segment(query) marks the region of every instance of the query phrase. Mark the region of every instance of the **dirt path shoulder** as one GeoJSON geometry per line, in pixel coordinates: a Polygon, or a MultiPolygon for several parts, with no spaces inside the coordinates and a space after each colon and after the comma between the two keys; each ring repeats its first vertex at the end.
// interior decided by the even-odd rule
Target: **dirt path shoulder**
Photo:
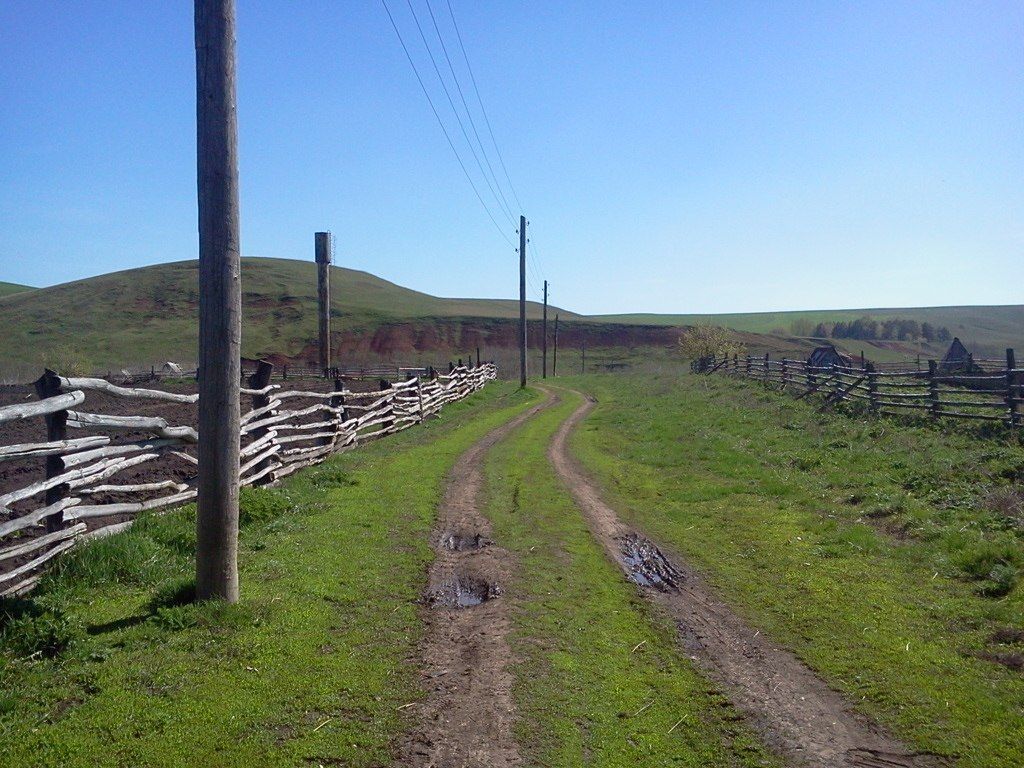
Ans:
{"type": "Polygon", "coordinates": [[[577,392],[587,400],[561,425],[549,447],[548,458],[582,510],[591,532],[639,589],[671,616],[677,627],[679,643],[727,693],[735,705],[749,717],[768,745],[794,764],[828,768],[899,768],[947,765],[934,755],[914,753],[850,707],[848,702],[798,659],[752,627],[721,601],[691,568],[677,556],[666,557],[656,545],[623,522],[603,500],[592,481],[566,446],[569,435],[596,405],[594,399],[577,392]]]}
{"type": "Polygon", "coordinates": [[[417,725],[399,748],[399,765],[438,768],[503,768],[522,764],[513,735],[514,709],[511,691],[513,680],[508,668],[511,656],[507,638],[510,627],[509,609],[500,597],[516,566],[514,555],[490,541],[491,524],[480,511],[483,460],[489,449],[529,419],[558,400],[557,396],[547,391],[545,400],[484,436],[460,457],[449,474],[431,541],[437,555],[429,574],[429,589],[423,611],[426,633],[421,649],[421,664],[429,697],[417,709],[417,725]]]}

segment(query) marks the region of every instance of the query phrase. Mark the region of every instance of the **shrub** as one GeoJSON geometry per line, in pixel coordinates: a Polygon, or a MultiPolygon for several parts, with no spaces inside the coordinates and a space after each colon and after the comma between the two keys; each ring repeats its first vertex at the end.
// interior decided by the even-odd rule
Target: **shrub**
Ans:
{"type": "Polygon", "coordinates": [[[32,608],[19,610],[15,615],[5,614],[2,622],[3,628],[0,632],[0,643],[6,649],[18,656],[27,656],[40,655],[46,658],[55,658],[84,637],[84,630],[80,623],[57,608],[42,608],[33,604],[32,608]]]}
{"type": "Polygon", "coordinates": [[[284,515],[290,511],[292,506],[289,498],[282,492],[270,489],[246,487],[241,490],[239,502],[239,523],[243,526],[258,523],[268,522],[284,515]]]}
{"type": "Polygon", "coordinates": [[[1022,556],[1017,547],[1010,544],[1002,544],[984,541],[966,548],[960,552],[955,562],[963,576],[969,580],[979,582],[978,591],[983,595],[991,597],[1002,597],[1012,591],[1019,579],[1022,556]]]}

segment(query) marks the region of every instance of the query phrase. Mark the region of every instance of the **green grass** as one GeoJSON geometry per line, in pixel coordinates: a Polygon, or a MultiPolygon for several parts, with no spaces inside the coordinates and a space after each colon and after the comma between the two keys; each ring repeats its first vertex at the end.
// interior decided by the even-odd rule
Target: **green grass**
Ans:
{"type": "Polygon", "coordinates": [[[0,281],[0,298],[17,293],[35,290],[32,287],[18,284],[0,281]]]}
{"type": "Polygon", "coordinates": [[[671,624],[646,603],[591,537],[580,514],[549,466],[544,452],[554,432],[580,401],[573,396],[527,423],[492,450],[485,465],[490,499],[487,509],[498,543],[516,554],[520,564],[515,582],[506,588],[506,598],[513,606],[514,695],[521,720],[517,736],[530,764],[550,767],[592,765],[610,768],[642,765],[715,766],[775,765],[734,713],[677,649],[671,624]]]}
{"type": "Polygon", "coordinates": [[[411,660],[421,629],[416,606],[432,554],[427,542],[447,469],[472,442],[535,400],[505,384],[496,384],[445,410],[441,418],[300,473],[277,490],[249,490],[243,500],[240,563],[242,601],[236,606],[190,603],[194,508],[143,518],[128,532],[90,545],[62,561],[29,601],[3,603],[0,662],[0,764],[43,766],[316,765],[377,766],[388,763],[391,740],[409,726],[401,707],[421,695],[411,660]]]}
{"type": "MultiPolygon", "coordinates": [[[[784,329],[787,334],[794,319],[805,319],[816,325],[820,322],[851,321],[866,315],[879,320],[892,318],[909,319],[931,323],[937,327],[944,326],[970,346],[979,348],[985,355],[1000,356],[1006,347],[1024,348],[1024,305],[992,305],[907,308],[881,308],[741,313],[709,314],[647,314],[643,313],[594,316],[593,319],[614,323],[636,323],[670,325],[688,325],[696,323],[707,323],[760,334],[772,334],[778,329],[784,329]]],[[[880,350],[873,350],[871,343],[852,340],[835,340],[855,353],[863,346],[878,359],[882,359],[880,350]]]]}
{"type": "Polygon", "coordinates": [[[993,768],[1024,764],[1024,675],[980,656],[1021,652],[1024,648],[993,641],[996,630],[1024,627],[1024,592],[1018,583],[1024,548],[1020,484],[1024,476],[1024,450],[1016,440],[987,438],[958,426],[957,431],[817,413],[809,404],[735,380],[691,376],[603,377],[575,381],[596,395],[600,405],[573,439],[574,449],[600,481],[608,497],[628,519],[705,571],[709,581],[747,618],[796,653],[859,706],[917,747],[961,758],[958,765],[993,768]]]}

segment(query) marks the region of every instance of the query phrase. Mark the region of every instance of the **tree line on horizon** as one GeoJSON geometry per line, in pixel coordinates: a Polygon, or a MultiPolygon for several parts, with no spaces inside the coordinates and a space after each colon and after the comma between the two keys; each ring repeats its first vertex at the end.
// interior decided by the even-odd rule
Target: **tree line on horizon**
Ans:
{"type": "Polygon", "coordinates": [[[891,318],[879,320],[866,315],[851,321],[821,322],[815,324],[807,318],[797,318],[791,323],[790,330],[794,336],[841,339],[874,340],[917,341],[947,343],[954,337],[947,327],[910,319],[891,318]]]}

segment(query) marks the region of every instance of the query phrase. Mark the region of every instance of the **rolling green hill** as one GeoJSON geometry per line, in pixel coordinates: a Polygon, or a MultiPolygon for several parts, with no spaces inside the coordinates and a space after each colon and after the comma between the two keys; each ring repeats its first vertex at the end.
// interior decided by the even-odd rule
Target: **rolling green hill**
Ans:
{"type": "Polygon", "coordinates": [[[0,281],[0,297],[4,297],[10,295],[27,291],[36,290],[28,286],[0,281]]]}
{"type": "MultiPolygon", "coordinates": [[[[946,327],[979,356],[998,357],[1009,346],[1024,351],[1024,305],[993,305],[989,306],[959,306],[912,308],[880,308],[721,314],[710,315],[688,314],[628,314],[591,316],[593,320],[615,323],[638,323],[677,326],[706,323],[754,333],[791,336],[794,321],[804,319],[812,324],[851,321],[867,315],[876,320],[895,319],[910,319],[946,327]]],[[[919,347],[912,342],[868,341],[844,339],[835,343],[853,353],[865,348],[878,359],[905,357],[919,347]]],[[[920,345],[922,354],[937,354],[945,350],[945,344],[920,345]]]]}
{"type": "MultiPolygon", "coordinates": [[[[0,378],[25,378],[45,364],[91,370],[145,367],[171,359],[190,366],[196,359],[198,296],[198,261],[183,261],[128,270],[39,289],[0,283],[0,378]]],[[[516,347],[517,301],[496,299],[440,298],[405,288],[361,271],[332,267],[333,346],[342,363],[382,360],[436,363],[481,347],[485,355],[500,358],[516,347]]],[[[909,318],[947,327],[981,357],[999,355],[1009,345],[1024,351],[1024,306],[996,306],[790,312],[710,315],[666,315],[646,314],[585,316],[552,306],[548,314],[561,316],[560,338],[567,365],[578,347],[603,348],[608,361],[638,359],[654,348],[672,346],[679,326],[705,322],[737,329],[751,352],[803,356],[820,341],[792,333],[793,321],[802,318],[814,323],[852,320],[867,313],[876,319],[909,318]]],[[[316,268],[313,262],[247,257],[242,263],[244,356],[306,362],[316,358],[316,268]]],[[[941,356],[944,346],[901,342],[837,340],[839,348],[880,361],[941,356]]],[[[540,348],[540,323],[531,323],[530,346],[540,348]]],[[[527,316],[533,321],[541,319],[541,306],[531,301],[527,316]]]]}

